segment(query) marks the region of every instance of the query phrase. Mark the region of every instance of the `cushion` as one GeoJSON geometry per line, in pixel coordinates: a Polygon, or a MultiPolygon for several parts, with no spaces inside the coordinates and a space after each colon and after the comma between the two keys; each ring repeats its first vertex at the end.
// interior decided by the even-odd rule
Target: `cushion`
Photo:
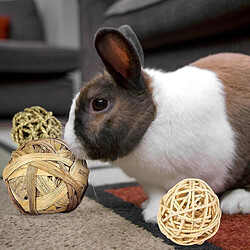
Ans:
{"type": "Polygon", "coordinates": [[[123,14],[141,9],[149,6],[161,1],[165,1],[163,0],[120,0],[115,2],[106,10],[105,15],[107,16],[118,15],[123,14]]]}
{"type": "Polygon", "coordinates": [[[0,15],[10,16],[11,22],[9,33],[9,39],[30,40],[44,40],[44,33],[41,21],[34,2],[33,0],[3,0],[5,1],[0,0],[0,15]]]}
{"type": "Polygon", "coordinates": [[[9,29],[10,19],[8,16],[0,16],[0,39],[4,39],[8,38],[9,29]]]}
{"type": "Polygon", "coordinates": [[[183,0],[167,0],[157,2],[142,9],[122,13],[111,11],[112,15],[107,16],[103,26],[117,27],[123,24],[127,24],[131,26],[137,34],[142,44],[144,49],[148,49],[199,38],[216,35],[249,26],[250,22],[250,1],[238,0],[195,0],[191,1],[183,0]]]}
{"type": "Polygon", "coordinates": [[[0,42],[0,73],[62,73],[66,73],[76,69],[79,67],[78,51],[74,49],[67,48],[49,45],[45,43],[36,41],[27,41],[9,40],[7,39],[0,42]]]}

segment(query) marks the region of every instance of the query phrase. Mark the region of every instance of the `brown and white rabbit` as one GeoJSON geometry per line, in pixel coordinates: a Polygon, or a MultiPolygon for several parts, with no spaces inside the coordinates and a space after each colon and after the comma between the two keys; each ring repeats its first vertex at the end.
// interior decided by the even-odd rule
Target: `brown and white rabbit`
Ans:
{"type": "Polygon", "coordinates": [[[160,70],[143,68],[143,52],[137,37],[129,26],[125,25],[117,29],[113,28],[101,28],[95,35],[95,46],[100,57],[105,65],[106,69],[84,85],[73,101],[68,122],[65,129],[65,138],[72,151],[77,157],[109,161],[118,166],[128,175],[136,178],[148,194],[149,199],[144,205],[143,217],[146,221],[155,222],[160,198],[173,186],[178,182],[186,178],[193,177],[206,181],[217,194],[232,189],[222,197],[221,206],[224,213],[250,213],[250,192],[246,189],[250,183],[249,173],[250,151],[250,56],[231,53],[223,53],[209,56],[173,72],[167,73],[160,70]]]}

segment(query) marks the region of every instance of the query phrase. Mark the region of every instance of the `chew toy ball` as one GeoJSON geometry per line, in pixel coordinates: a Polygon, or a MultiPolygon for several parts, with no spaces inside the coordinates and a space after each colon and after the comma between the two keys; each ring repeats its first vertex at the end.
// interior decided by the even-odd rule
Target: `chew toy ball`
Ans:
{"type": "Polygon", "coordinates": [[[213,191],[204,181],[197,179],[184,179],[184,180],[175,185],[167,194],[162,197],[157,217],[157,221],[161,232],[174,242],[181,245],[186,245],[201,244],[206,240],[212,237],[218,231],[221,217],[221,211],[219,207],[219,199],[213,191]]]}
{"type": "Polygon", "coordinates": [[[62,133],[62,126],[59,120],[54,117],[52,112],[49,112],[42,108],[38,106],[27,108],[22,111],[14,115],[12,122],[13,124],[11,135],[14,142],[19,146],[29,141],[42,138],[57,138],[61,137],[62,133]]]}
{"type": "Polygon", "coordinates": [[[8,189],[10,195],[16,207],[24,214],[38,214],[49,213],[68,212],[73,210],[80,204],[88,184],[88,177],[89,171],[85,161],[77,159],[71,154],[65,142],[59,139],[40,139],[28,142],[12,153],[11,160],[5,168],[3,173],[3,177],[8,189]]]}

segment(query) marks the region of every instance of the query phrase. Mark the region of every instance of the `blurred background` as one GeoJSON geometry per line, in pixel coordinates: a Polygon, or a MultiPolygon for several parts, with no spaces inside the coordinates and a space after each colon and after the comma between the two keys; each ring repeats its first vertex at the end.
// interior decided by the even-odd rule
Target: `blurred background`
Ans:
{"type": "Polygon", "coordinates": [[[112,0],[0,0],[0,118],[4,119],[12,117],[15,113],[31,106],[39,105],[59,116],[67,117],[73,95],[77,92],[83,83],[95,75],[102,65],[93,46],[93,37],[98,27],[107,26],[117,27],[123,24],[128,24],[133,28],[142,44],[145,54],[145,66],[150,67],[161,68],[167,71],[173,71],[201,57],[218,52],[236,52],[250,54],[250,0],[112,0]]]}

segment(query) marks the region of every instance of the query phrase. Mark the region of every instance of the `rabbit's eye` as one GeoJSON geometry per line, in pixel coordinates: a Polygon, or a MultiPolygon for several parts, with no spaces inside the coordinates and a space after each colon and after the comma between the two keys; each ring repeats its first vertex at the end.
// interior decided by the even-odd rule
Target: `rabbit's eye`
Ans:
{"type": "Polygon", "coordinates": [[[108,101],[104,99],[97,98],[93,100],[92,105],[94,111],[100,111],[104,110],[107,106],[108,105],[108,101]]]}

